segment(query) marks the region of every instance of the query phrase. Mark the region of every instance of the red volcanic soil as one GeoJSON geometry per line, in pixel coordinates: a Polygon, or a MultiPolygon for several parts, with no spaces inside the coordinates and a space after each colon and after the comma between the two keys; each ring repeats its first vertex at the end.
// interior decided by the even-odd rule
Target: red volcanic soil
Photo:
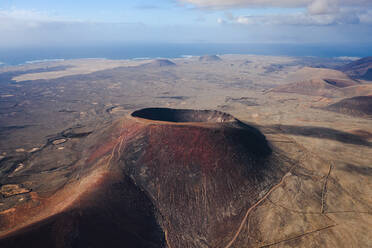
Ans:
{"type": "MultiPolygon", "coordinates": [[[[62,188],[43,198],[36,188],[32,191],[33,197],[28,198],[23,202],[8,202],[9,209],[0,213],[0,247],[170,247],[224,247],[235,239],[246,211],[258,201],[262,195],[278,182],[285,172],[279,158],[272,151],[264,136],[255,128],[241,122],[230,115],[218,111],[198,110],[179,110],[159,108],[151,108],[137,111],[95,134],[91,135],[84,145],[86,149],[81,155],[81,159],[68,173],[68,179],[62,188]]],[[[39,174],[37,179],[45,184],[47,178],[39,174]]]]}
{"type": "Polygon", "coordinates": [[[344,99],[334,104],[327,106],[326,109],[332,111],[349,115],[363,117],[371,117],[372,115],[372,96],[360,96],[356,97],[344,99]]]}

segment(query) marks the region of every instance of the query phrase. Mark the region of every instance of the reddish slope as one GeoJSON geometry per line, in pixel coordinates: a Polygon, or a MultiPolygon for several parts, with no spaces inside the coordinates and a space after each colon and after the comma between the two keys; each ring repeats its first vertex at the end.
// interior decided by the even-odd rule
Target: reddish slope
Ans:
{"type": "Polygon", "coordinates": [[[169,247],[202,247],[208,244],[212,247],[219,247],[228,242],[230,236],[238,227],[246,209],[258,200],[260,192],[277,180],[278,174],[272,172],[278,170],[270,163],[271,153],[264,136],[255,129],[245,125],[228,115],[214,111],[199,111],[156,109],[150,109],[139,112],[134,112],[134,116],[144,117],[157,120],[161,119],[169,121],[165,123],[143,120],[148,125],[141,137],[128,144],[118,164],[125,165],[124,170],[151,196],[162,216],[161,224],[166,231],[169,247]]]}
{"type": "MultiPolygon", "coordinates": [[[[203,111],[160,109],[145,109],[134,113],[132,117],[126,118],[90,138],[83,158],[70,172],[69,179],[63,188],[44,199],[39,197],[40,193],[35,191],[34,196],[24,203],[9,203],[13,210],[0,216],[1,226],[0,247],[27,247],[29,243],[36,247],[94,247],[128,245],[128,247],[211,247],[224,247],[234,238],[247,210],[259,200],[262,193],[267,192],[284,174],[277,159],[271,152],[264,136],[257,130],[240,122],[231,116],[217,111],[203,111]]],[[[40,175],[39,181],[45,179],[40,175]]]]}

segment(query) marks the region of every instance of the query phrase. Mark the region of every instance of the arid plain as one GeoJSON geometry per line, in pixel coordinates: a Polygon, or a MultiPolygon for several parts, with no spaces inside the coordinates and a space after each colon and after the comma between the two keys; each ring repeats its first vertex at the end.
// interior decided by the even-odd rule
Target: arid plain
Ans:
{"type": "MultiPolygon", "coordinates": [[[[69,60],[0,68],[0,247],[16,247],[25,242],[35,241],[39,236],[33,232],[66,209],[73,209],[77,203],[61,191],[82,193],[101,184],[89,184],[89,179],[100,167],[87,167],[83,164],[91,158],[92,149],[109,137],[117,135],[116,126],[124,119],[126,129],[131,130],[131,112],[150,107],[179,109],[215,110],[229,114],[244,123],[260,131],[266,138],[272,152],[269,169],[247,183],[250,187],[234,193],[234,184],[227,191],[212,178],[210,185],[205,185],[204,194],[191,209],[183,208],[180,201],[178,208],[166,207],[172,195],[184,192],[175,183],[155,197],[152,192],[154,185],[146,185],[129,172],[125,172],[146,195],[145,205],[151,206],[153,219],[147,224],[161,227],[155,235],[141,229],[145,223],[140,212],[132,224],[125,223],[120,225],[132,225],[136,237],[148,233],[141,244],[134,240],[131,247],[214,247],[218,248],[259,247],[372,247],[372,100],[371,61],[362,61],[356,65],[345,59],[330,59],[310,57],[284,57],[245,55],[213,56],[150,60],[115,60],[95,59],[69,60]],[[190,222],[184,218],[185,213],[189,213],[190,222]],[[226,200],[222,194],[232,194],[226,200]],[[80,175],[74,169],[79,167],[80,175]]],[[[82,238],[77,246],[72,245],[71,240],[79,238],[69,236],[62,247],[83,247],[86,240],[82,238]]],[[[65,222],[60,221],[51,229],[60,230],[65,222]]],[[[112,162],[113,156],[105,158],[102,152],[102,161],[112,162]]],[[[95,235],[106,236],[100,231],[94,230],[95,235]]],[[[132,214],[130,207],[123,219],[132,214]]],[[[224,168],[228,174],[235,169],[224,168]]],[[[234,151],[225,153],[234,157],[234,151]]]]}

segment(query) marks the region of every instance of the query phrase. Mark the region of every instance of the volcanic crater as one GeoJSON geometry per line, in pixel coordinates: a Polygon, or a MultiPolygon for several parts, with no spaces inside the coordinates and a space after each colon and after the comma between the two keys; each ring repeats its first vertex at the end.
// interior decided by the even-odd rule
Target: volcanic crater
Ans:
{"type": "Polygon", "coordinates": [[[158,121],[173,122],[207,122],[211,123],[215,122],[219,122],[238,121],[234,117],[228,114],[219,111],[205,110],[176,109],[164,108],[145,108],[132,113],[131,116],[139,118],[158,121]]]}
{"type": "Polygon", "coordinates": [[[0,221],[3,227],[0,231],[0,247],[26,247],[28,243],[38,247],[102,247],[104,243],[116,247],[123,244],[133,247],[229,247],[239,235],[241,224],[245,222],[247,214],[266,192],[281,180],[287,170],[280,158],[272,149],[265,137],[258,129],[242,122],[230,115],[220,111],[158,108],[148,108],[139,110],[90,135],[83,140],[81,158],[77,163],[69,168],[63,186],[55,189],[45,198],[39,197],[38,184],[45,184],[49,178],[45,174],[22,176],[20,180],[34,180],[33,196],[22,202],[9,202],[10,213],[0,215],[0,221]]]}

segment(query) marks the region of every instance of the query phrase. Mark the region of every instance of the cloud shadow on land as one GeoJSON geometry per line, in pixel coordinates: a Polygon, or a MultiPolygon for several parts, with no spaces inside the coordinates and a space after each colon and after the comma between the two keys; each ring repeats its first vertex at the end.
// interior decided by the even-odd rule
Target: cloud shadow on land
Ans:
{"type": "Polygon", "coordinates": [[[265,126],[265,128],[269,128],[276,132],[276,133],[280,133],[292,135],[302,136],[315,138],[332,140],[348,144],[358,145],[370,147],[372,146],[371,142],[360,136],[353,134],[333,129],[329,128],[322,127],[306,126],[282,125],[273,125],[271,126],[265,126]]]}
{"type": "Polygon", "coordinates": [[[345,166],[340,168],[342,170],[349,173],[355,173],[366,176],[372,176],[372,169],[371,167],[363,166],[359,166],[351,164],[346,164],[345,166]]]}

